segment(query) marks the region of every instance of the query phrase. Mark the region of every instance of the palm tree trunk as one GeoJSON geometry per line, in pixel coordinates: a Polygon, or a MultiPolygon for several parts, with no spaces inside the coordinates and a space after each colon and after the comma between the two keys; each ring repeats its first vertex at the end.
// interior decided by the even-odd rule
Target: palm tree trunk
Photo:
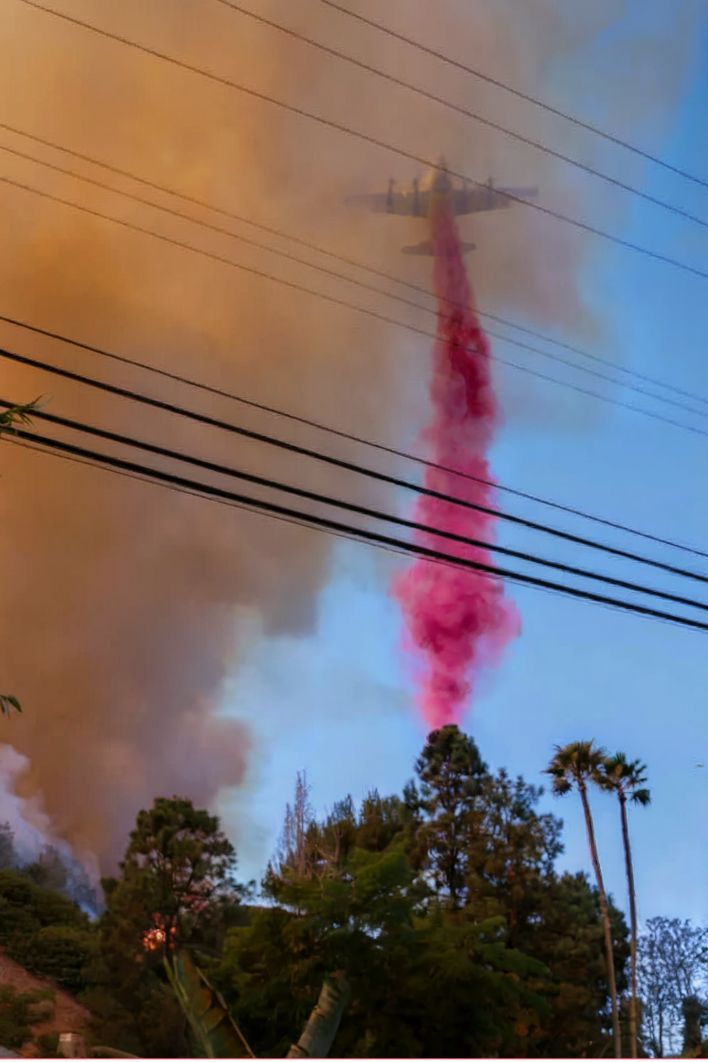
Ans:
{"type": "Polygon", "coordinates": [[[327,1056],[338,1030],[341,1019],[349,1000],[350,992],[348,983],[343,972],[340,971],[325,979],[319,998],[308,1020],[297,1044],[291,1046],[286,1058],[323,1058],[327,1056]]]}
{"type": "Polygon", "coordinates": [[[637,988],[636,967],[637,945],[637,927],[636,900],[633,869],[626,805],[626,798],[623,793],[619,793],[622,830],[629,897],[631,937],[630,946],[630,978],[631,990],[629,1010],[630,1038],[630,1049],[632,1058],[637,1058],[637,988]]]}
{"type": "Polygon", "coordinates": [[[613,1038],[616,1058],[622,1057],[622,1051],[619,1019],[611,925],[608,906],[595,839],[594,828],[585,784],[581,781],[578,786],[582,802],[592,862],[597,884],[601,914],[603,923],[608,983],[611,999],[613,1038]]]}

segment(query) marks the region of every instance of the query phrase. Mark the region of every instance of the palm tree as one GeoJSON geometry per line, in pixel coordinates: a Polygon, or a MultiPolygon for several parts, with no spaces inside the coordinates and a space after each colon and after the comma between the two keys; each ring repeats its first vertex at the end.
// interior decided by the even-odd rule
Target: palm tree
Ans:
{"type": "Polygon", "coordinates": [[[628,827],[627,808],[627,801],[646,807],[650,802],[650,792],[646,785],[646,766],[638,760],[629,761],[624,753],[618,752],[613,756],[606,758],[602,765],[597,781],[602,788],[616,793],[619,801],[629,899],[631,931],[630,956],[630,969],[631,991],[629,1014],[631,1057],[637,1058],[637,983],[636,979],[637,933],[636,899],[632,858],[628,827]]]}
{"type": "Polygon", "coordinates": [[[582,804],[591,858],[596,880],[603,928],[608,983],[611,1001],[613,1038],[616,1057],[621,1057],[621,1041],[611,924],[608,905],[595,838],[594,827],[588,797],[588,784],[597,784],[607,755],[604,749],[595,746],[593,741],[579,741],[563,746],[555,746],[555,753],[546,771],[553,779],[552,787],[554,795],[562,796],[577,788],[582,804]]]}

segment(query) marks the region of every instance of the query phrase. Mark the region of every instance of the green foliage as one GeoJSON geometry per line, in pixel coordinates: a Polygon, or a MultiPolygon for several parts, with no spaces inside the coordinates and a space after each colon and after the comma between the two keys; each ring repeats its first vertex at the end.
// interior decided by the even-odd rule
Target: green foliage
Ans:
{"type": "Polygon", "coordinates": [[[222,998],[212,987],[204,974],[196,965],[187,951],[179,950],[171,961],[166,958],[164,965],[171,986],[188,1022],[200,1057],[231,1058],[254,1057],[252,1052],[222,998]]]}
{"type": "Polygon", "coordinates": [[[24,868],[24,872],[38,885],[56,892],[62,892],[66,889],[69,877],[67,867],[56,849],[47,845],[43,849],[34,863],[24,868]]]}
{"type": "Polygon", "coordinates": [[[12,986],[3,984],[0,988],[0,1044],[11,1049],[19,1048],[32,1037],[32,1024],[38,1019],[38,1006],[46,1005],[51,999],[51,994],[41,990],[27,993],[20,993],[12,986]]]}
{"type": "Polygon", "coordinates": [[[39,1053],[39,1058],[56,1058],[61,1057],[58,1050],[59,1040],[58,1034],[45,1033],[36,1036],[34,1041],[39,1053]]]}
{"type": "Polygon", "coordinates": [[[88,926],[88,918],[72,901],[50,890],[34,884],[29,877],[17,870],[2,870],[0,874],[0,942],[12,954],[17,938],[30,936],[46,926],[55,925],[71,926],[84,929],[88,926]]]}
{"type": "Polygon", "coordinates": [[[182,1055],[188,1051],[184,1016],[166,978],[163,959],[170,956],[176,946],[190,946],[218,952],[227,927],[234,922],[243,890],[234,880],[235,850],[220,829],[218,818],[194,807],[189,800],[158,798],[150,809],[140,812],[117,878],[104,881],[106,909],[100,920],[97,954],[88,971],[90,986],[84,997],[94,1016],[94,1032],[98,1041],[140,1055],[182,1055]]]}
{"type": "Polygon", "coordinates": [[[19,701],[15,696],[7,694],[0,694],[0,714],[4,715],[9,717],[13,712],[21,713],[22,711],[21,705],[19,701]]]}
{"type": "Polygon", "coordinates": [[[0,942],[10,957],[29,970],[54,979],[68,989],[78,991],[84,987],[83,970],[92,953],[93,935],[86,915],[70,900],[48,889],[37,885],[23,872],[16,870],[2,870],[0,874],[0,942]]]}
{"type": "Polygon", "coordinates": [[[589,783],[599,783],[603,775],[603,768],[608,759],[604,749],[595,745],[594,741],[576,741],[563,746],[555,746],[555,754],[545,772],[552,777],[552,786],[554,794],[560,796],[567,794],[574,788],[584,790],[589,783]]]}
{"type": "MultiPolygon", "coordinates": [[[[202,1056],[234,1056],[245,1048],[217,1044],[219,1033],[239,1030],[258,1056],[298,1055],[310,1035],[323,1043],[336,1030],[332,1053],[345,1057],[606,1056],[612,1048],[608,977],[603,951],[603,911],[600,894],[584,874],[557,876],[555,862],[562,849],[560,820],[539,810],[542,789],[485,766],[474,742],[453,726],[432,732],[416,765],[416,778],[399,797],[370,792],[359,808],[346,796],[321,818],[314,815],[305,776],[299,775],[276,856],[263,881],[264,905],[244,907],[234,876],[234,853],[214,817],[177,798],[159,801],[140,814],[117,879],[105,882],[107,904],[82,1000],[93,1010],[96,1041],[142,1056],[186,1056],[192,1044],[202,1056]],[[329,989],[341,980],[348,1000],[329,989]],[[316,1004],[326,1002],[327,1022],[316,1004]],[[301,1048],[292,1046],[304,1028],[301,1048]]],[[[560,791],[593,781],[590,771],[603,771],[604,754],[590,743],[580,743],[555,761],[554,788],[560,791]]],[[[626,991],[627,928],[622,914],[605,898],[619,993],[626,991]]]]}
{"type": "MultiPolygon", "coordinates": [[[[535,1045],[534,1054],[546,1057],[575,1056],[597,1057],[611,1049],[607,1033],[608,1019],[608,984],[603,949],[603,930],[597,890],[591,886],[586,875],[578,874],[550,878],[538,896],[536,911],[520,930],[517,943],[520,949],[546,964],[551,973],[549,991],[550,1009],[535,1045]]],[[[611,904],[610,913],[613,930],[615,966],[620,973],[619,990],[623,990],[626,983],[623,973],[628,955],[627,928],[621,913],[611,904]]]]}
{"type": "Polygon", "coordinates": [[[456,726],[450,725],[431,732],[416,766],[420,789],[411,784],[406,793],[409,808],[420,817],[420,826],[416,833],[417,847],[415,854],[419,862],[425,864],[435,891],[446,896],[451,907],[456,908],[463,902],[469,866],[469,848],[467,841],[470,830],[474,828],[479,799],[487,769],[473,740],[460,732],[456,726]]]}
{"type": "Polygon", "coordinates": [[[77,993],[86,988],[85,969],[94,954],[96,945],[95,934],[89,930],[63,925],[48,925],[24,942],[21,948],[15,947],[13,956],[29,970],[50,978],[69,991],[77,993]]]}
{"type": "Polygon", "coordinates": [[[14,834],[9,822],[0,822],[0,871],[7,869],[15,868],[18,863],[18,857],[15,849],[14,834]]]}
{"type": "Polygon", "coordinates": [[[506,911],[520,903],[510,894],[507,862],[530,880],[549,874],[558,845],[558,823],[550,816],[537,816],[533,806],[540,792],[502,774],[496,778],[487,772],[470,740],[449,729],[429,743],[419,765],[420,789],[408,786],[404,800],[369,794],[358,813],[350,799],[342,800],[321,823],[310,821],[298,858],[270,869],[264,885],[273,905],[254,912],[250,924],[228,934],[223,958],[212,973],[247,1032],[257,1054],[282,1055],[315,1002],[327,971],[344,970],[351,988],[351,1003],[345,1014],[333,1049],[340,1055],[464,1055],[523,1052],[549,1011],[547,968],[509,945],[506,911]],[[461,868],[465,876],[452,880],[447,871],[461,868]],[[447,846],[461,850],[449,860],[447,846]]]}
{"type": "Polygon", "coordinates": [[[618,752],[613,755],[605,757],[600,767],[597,778],[600,787],[617,794],[621,800],[628,800],[641,806],[648,806],[651,799],[650,791],[646,785],[647,779],[647,769],[645,764],[638,760],[630,761],[623,752],[618,752]]]}
{"type": "Polygon", "coordinates": [[[27,404],[10,407],[0,410],[0,436],[3,434],[11,434],[14,428],[18,424],[27,425],[31,423],[31,415],[38,407],[40,399],[39,398],[27,404]]]}
{"type": "Polygon", "coordinates": [[[157,919],[164,932],[162,954],[176,943],[189,943],[193,938],[202,937],[208,924],[218,915],[220,904],[236,900],[238,890],[233,876],[236,862],[234,848],[220,829],[218,819],[206,811],[195,809],[190,801],[176,797],[171,799],[157,798],[151,809],[140,812],[121,867],[121,878],[111,895],[111,905],[115,909],[125,897],[132,906],[136,899],[141,910],[140,924],[141,936],[135,943],[142,943],[142,935],[155,927],[157,919]]]}
{"type": "Polygon", "coordinates": [[[694,995],[689,995],[683,999],[681,1008],[683,1021],[682,1057],[698,1057],[701,1053],[703,1042],[702,1032],[704,1028],[708,1023],[708,1005],[694,995]]]}

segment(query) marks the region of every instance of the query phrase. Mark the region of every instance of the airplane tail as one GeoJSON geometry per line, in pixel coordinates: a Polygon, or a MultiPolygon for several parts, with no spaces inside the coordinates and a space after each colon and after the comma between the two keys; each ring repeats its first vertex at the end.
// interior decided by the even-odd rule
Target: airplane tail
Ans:
{"type": "MultiPolygon", "coordinates": [[[[434,248],[431,240],[427,240],[415,245],[401,247],[402,253],[409,255],[417,255],[434,256],[434,248]]],[[[477,248],[474,243],[461,243],[460,246],[464,254],[477,248]]]]}

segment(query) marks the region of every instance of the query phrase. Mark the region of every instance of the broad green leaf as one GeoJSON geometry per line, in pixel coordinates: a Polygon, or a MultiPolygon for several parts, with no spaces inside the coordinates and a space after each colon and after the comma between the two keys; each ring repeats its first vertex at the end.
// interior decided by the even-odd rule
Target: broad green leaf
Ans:
{"type": "Polygon", "coordinates": [[[255,1057],[222,998],[212,987],[203,973],[195,964],[188,952],[181,950],[174,957],[173,963],[166,959],[165,967],[172,988],[194,1035],[199,1055],[210,1058],[242,1058],[255,1057]]]}

